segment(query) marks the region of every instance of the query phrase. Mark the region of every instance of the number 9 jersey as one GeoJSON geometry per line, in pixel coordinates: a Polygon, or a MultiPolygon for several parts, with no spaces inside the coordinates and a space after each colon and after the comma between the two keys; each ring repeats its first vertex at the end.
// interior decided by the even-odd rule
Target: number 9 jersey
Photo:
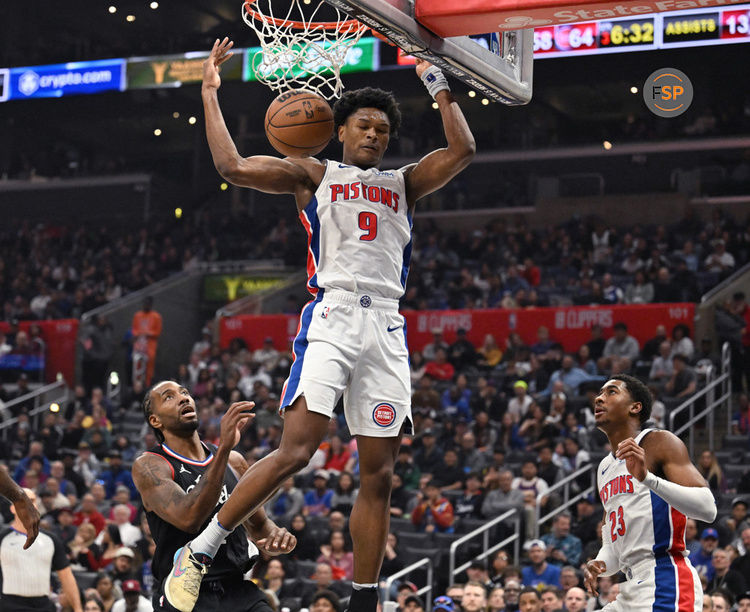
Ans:
{"type": "MultiPolygon", "coordinates": [[[[685,542],[686,516],[671,506],[628,472],[625,460],[618,460],[610,452],[600,463],[597,470],[597,480],[599,493],[605,512],[602,534],[603,545],[611,547],[627,580],[621,587],[617,600],[604,607],[607,612],[643,612],[650,611],[673,612],[700,612],[702,608],[702,587],[697,572],[688,560],[685,542]]],[[[639,444],[644,437],[655,429],[645,429],[634,439],[639,444]]]]}
{"type": "Polygon", "coordinates": [[[412,218],[407,205],[404,173],[400,170],[363,169],[329,160],[322,180],[313,198],[299,215],[308,235],[308,288],[315,297],[320,289],[338,289],[354,293],[393,299],[399,299],[404,293],[411,254],[411,236],[412,218]]]}

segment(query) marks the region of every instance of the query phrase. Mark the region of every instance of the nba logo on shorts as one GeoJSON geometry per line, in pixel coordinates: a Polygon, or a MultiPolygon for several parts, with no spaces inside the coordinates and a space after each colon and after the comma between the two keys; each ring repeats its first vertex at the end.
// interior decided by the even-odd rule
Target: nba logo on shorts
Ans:
{"type": "Polygon", "coordinates": [[[373,409],[373,419],[376,424],[382,427],[388,427],[395,421],[396,413],[392,405],[385,403],[380,403],[373,409]]]}
{"type": "Polygon", "coordinates": [[[327,319],[330,311],[330,307],[325,307],[322,312],[321,314],[321,318],[326,319],[327,319]]]}

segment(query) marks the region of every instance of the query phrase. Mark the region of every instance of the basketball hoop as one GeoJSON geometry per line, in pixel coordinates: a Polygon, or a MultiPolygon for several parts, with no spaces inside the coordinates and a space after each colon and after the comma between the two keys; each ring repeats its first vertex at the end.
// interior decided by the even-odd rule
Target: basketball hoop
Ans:
{"type": "Polygon", "coordinates": [[[319,10],[325,4],[324,0],[311,0],[318,5],[302,7],[306,0],[289,0],[289,7],[284,18],[275,17],[272,4],[274,0],[246,0],[243,5],[242,14],[244,22],[253,29],[259,38],[261,49],[252,59],[251,65],[256,78],[274,90],[284,91],[300,86],[317,93],[327,99],[340,97],[343,87],[340,74],[348,53],[368,28],[356,20],[348,18],[336,8],[334,21],[314,21],[319,10]]]}

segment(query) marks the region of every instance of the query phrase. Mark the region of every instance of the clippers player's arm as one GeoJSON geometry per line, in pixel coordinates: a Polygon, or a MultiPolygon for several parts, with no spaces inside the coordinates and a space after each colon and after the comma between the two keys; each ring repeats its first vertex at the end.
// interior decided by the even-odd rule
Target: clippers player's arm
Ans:
{"type": "Polygon", "coordinates": [[[204,108],[207,139],[215,166],[220,175],[234,185],[251,188],[267,193],[276,194],[294,194],[299,207],[303,208],[311,199],[325,171],[325,165],[318,160],[311,158],[293,160],[261,155],[244,158],[240,156],[227,128],[219,105],[217,92],[221,84],[219,73],[221,64],[231,56],[232,41],[226,38],[222,41],[216,40],[208,58],[203,65],[202,99],[204,108]]]}
{"type": "MultiPolygon", "coordinates": [[[[296,546],[296,537],[285,529],[276,525],[274,521],[269,518],[261,505],[254,514],[247,518],[242,524],[250,538],[265,556],[274,556],[291,552],[296,546]]],[[[229,465],[239,480],[249,467],[247,463],[240,453],[234,451],[230,454],[229,465]]]]}
{"type": "Polygon", "coordinates": [[[632,437],[624,440],[619,444],[616,454],[617,458],[625,460],[628,471],[658,496],[687,517],[710,523],[715,520],[717,512],[715,500],[704,479],[693,464],[684,443],[676,435],[666,431],[655,431],[646,436],[639,446],[632,437]]]}
{"type": "Polygon", "coordinates": [[[24,545],[24,549],[28,549],[33,543],[39,533],[40,515],[36,507],[23,490],[10,476],[7,472],[4,465],[0,469],[0,494],[9,500],[14,506],[18,517],[26,529],[27,537],[26,541],[24,545]]]}
{"type": "MultiPolygon", "coordinates": [[[[405,167],[407,196],[410,208],[421,198],[443,187],[470,163],[474,156],[476,148],[475,141],[464,116],[460,108],[449,90],[441,90],[435,96],[442,121],[444,133],[447,141],[447,147],[436,150],[425,156],[417,163],[405,167]]],[[[417,59],[417,75],[420,76],[431,64],[417,59]]]]}
{"type": "Polygon", "coordinates": [[[188,493],[174,481],[174,474],[170,463],[159,455],[147,452],[138,457],[132,466],[132,476],[146,510],[155,512],[158,516],[170,524],[187,533],[198,533],[205,522],[212,516],[220,497],[231,449],[238,445],[242,430],[254,416],[250,411],[255,405],[251,402],[238,402],[231,405],[220,421],[220,439],[214,457],[205,473],[188,493]]]}

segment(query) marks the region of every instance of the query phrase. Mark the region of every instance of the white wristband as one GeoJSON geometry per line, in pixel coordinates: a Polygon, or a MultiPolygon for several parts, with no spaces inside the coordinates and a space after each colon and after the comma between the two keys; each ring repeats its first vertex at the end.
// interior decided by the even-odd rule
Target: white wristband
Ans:
{"type": "Polygon", "coordinates": [[[422,73],[421,78],[429,93],[434,99],[437,93],[444,90],[450,91],[446,78],[442,71],[437,66],[431,66],[422,73]]]}

